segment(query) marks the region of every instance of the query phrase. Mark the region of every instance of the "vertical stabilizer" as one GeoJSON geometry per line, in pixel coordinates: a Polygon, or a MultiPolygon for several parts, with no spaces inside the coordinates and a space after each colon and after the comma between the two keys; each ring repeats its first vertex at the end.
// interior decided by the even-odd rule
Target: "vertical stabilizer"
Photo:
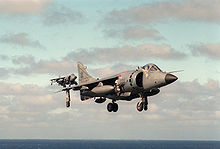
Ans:
{"type": "Polygon", "coordinates": [[[84,83],[88,83],[88,82],[93,81],[96,79],[89,75],[89,74],[86,69],[86,65],[85,67],[82,63],[78,62],[77,65],[78,69],[78,73],[79,85],[84,83]]]}

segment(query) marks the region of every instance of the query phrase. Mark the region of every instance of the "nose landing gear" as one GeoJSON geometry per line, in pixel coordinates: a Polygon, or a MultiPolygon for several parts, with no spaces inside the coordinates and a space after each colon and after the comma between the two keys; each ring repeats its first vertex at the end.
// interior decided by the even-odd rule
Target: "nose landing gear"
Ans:
{"type": "Polygon", "coordinates": [[[137,109],[140,113],[143,109],[143,102],[138,102],[137,105],[137,109]]]}
{"type": "Polygon", "coordinates": [[[144,108],[145,112],[148,108],[148,101],[147,97],[143,97],[140,102],[137,103],[137,109],[139,112],[143,111],[144,108]]]}
{"type": "Polygon", "coordinates": [[[110,112],[117,112],[118,110],[118,104],[113,102],[114,103],[109,103],[107,106],[107,110],[110,112]]]}

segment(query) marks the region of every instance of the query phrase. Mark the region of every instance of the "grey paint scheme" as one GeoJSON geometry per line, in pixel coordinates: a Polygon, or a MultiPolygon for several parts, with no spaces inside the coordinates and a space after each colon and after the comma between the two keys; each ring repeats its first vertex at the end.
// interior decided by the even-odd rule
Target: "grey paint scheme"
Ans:
{"type": "Polygon", "coordinates": [[[132,100],[132,99],[140,97],[141,94],[148,96],[147,94],[153,89],[155,88],[159,88],[166,85],[165,79],[166,73],[162,72],[149,72],[143,71],[140,67],[139,69],[132,71],[121,73],[121,77],[118,78],[119,87],[120,86],[122,86],[122,92],[124,93],[119,96],[111,95],[107,96],[107,98],[119,100],[132,100]],[[139,73],[143,73],[143,77],[142,86],[137,83],[137,77],[139,73]],[[132,79],[132,83],[128,80],[132,79]],[[130,77],[131,75],[131,79],[130,77]]]}
{"type": "MultiPolygon", "coordinates": [[[[97,97],[100,98],[95,100],[98,103],[103,103],[106,99],[104,98],[112,99],[113,104],[118,100],[125,100],[129,101],[133,99],[141,97],[141,101],[146,102],[145,105],[148,105],[147,98],[148,96],[152,96],[157,94],[161,91],[158,89],[177,80],[177,77],[169,73],[163,72],[154,64],[148,64],[140,68],[140,67],[135,70],[120,73],[116,75],[109,77],[101,79],[96,79],[91,76],[87,71],[85,66],[79,62],[77,63],[78,69],[78,73],[79,85],[75,85],[62,89],[62,91],[66,91],[67,95],[67,101],[71,101],[68,93],[71,89],[76,91],[80,90],[81,101],[83,101],[94,97],[95,98],[97,97]]],[[[118,106],[115,110],[117,111],[118,106]]],[[[109,106],[108,109],[109,111],[109,106]]],[[[138,110],[141,111],[143,110],[138,110]]]]}

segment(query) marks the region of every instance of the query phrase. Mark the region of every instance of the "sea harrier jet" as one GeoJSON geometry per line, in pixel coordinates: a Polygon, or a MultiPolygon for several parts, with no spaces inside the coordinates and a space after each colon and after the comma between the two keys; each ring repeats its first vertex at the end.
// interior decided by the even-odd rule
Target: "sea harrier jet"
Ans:
{"type": "Polygon", "coordinates": [[[118,112],[118,105],[116,102],[119,100],[123,100],[130,101],[136,98],[140,98],[140,100],[137,104],[137,110],[139,111],[148,110],[148,97],[158,94],[160,92],[160,88],[167,85],[172,83],[178,79],[178,78],[171,73],[179,71],[167,72],[163,72],[157,65],[153,64],[148,64],[142,67],[138,67],[137,69],[130,71],[123,72],[106,78],[101,79],[97,79],[91,76],[87,71],[87,67],[79,62],[77,63],[78,71],[78,84],[76,81],[77,78],[76,75],[72,74],[66,77],[60,77],[55,79],[51,79],[51,86],[55,82],[62,86],[64,88],[60,91],[66,91],[66,107],[70,107],[70,90],[76,91],[80,91],[80,96],[82,101],[84,101],[93,98],[96,103],[105,103],[106,99],[110,99],[111,101],[107,106],[107,110],[110,112],[118,112]]]}

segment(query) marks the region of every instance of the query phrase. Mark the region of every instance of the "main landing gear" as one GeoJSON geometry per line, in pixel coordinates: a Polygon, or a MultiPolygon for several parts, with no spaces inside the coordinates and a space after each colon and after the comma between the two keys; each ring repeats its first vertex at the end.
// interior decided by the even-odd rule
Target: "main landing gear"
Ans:
{"type": "Polygon", "coordinates": [[[113,102],[112,103],[108,103],[107,108],[108,111],[111,112],[117,112],[118,110],[118,104],[113,102]]]}
{"type": "Polygon", "coordinates": [[[143,97],[140,102],[137,103],[137,109],[140,113],[144,108],[145,112],[148,108],[148,101],[147,97],[143,97]]]}

